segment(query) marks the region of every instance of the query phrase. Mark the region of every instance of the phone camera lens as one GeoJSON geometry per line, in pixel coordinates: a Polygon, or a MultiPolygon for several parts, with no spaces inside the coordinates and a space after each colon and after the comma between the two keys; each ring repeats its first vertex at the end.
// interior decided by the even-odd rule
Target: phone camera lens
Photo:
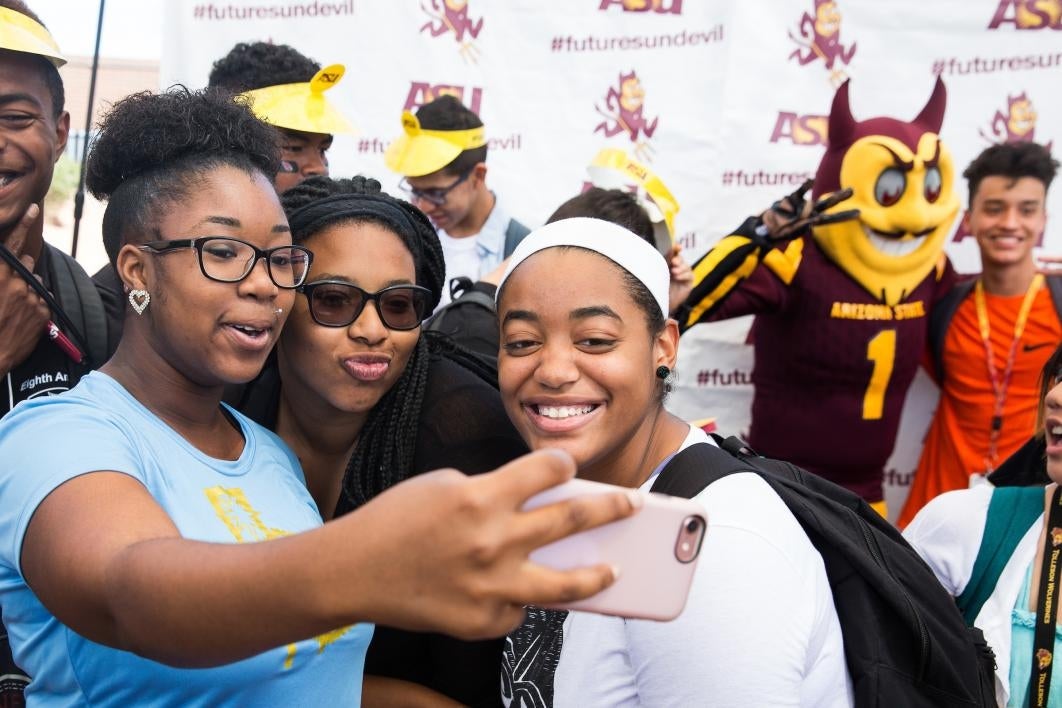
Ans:
{"type": "Polygon", "coordinates": [[[686,531],[691,534],[697,532],[700,527],[700,520],[696,518],[690,518],[686,524],[686,531]]]}

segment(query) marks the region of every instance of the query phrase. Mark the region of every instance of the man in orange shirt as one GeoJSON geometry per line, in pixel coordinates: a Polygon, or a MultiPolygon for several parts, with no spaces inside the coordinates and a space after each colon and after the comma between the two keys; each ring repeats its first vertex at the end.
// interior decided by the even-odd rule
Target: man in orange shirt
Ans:
{"type": "Polygon", "coordinates": [[[1059,164],[1043,146],[1029,142],[993,145],[981,153],[964,172],[969,184],[969,207],[962,224],[976,239],[982,259],[982,274],[977,278],[961,282],[935,307],[930,320],[930,370],[941,387],[940,402],[927,436],[909,496],[898,521],[902,528],[926,502],[943,492],[968,487],[971,474],[987,474],[1028,440],[1034,431],[1038,399],[1038,374],[1062,337],[1059,304],[1062,300],[1062,275],[1040,275],[1032,253],[1042,236],[1046,221],[1046,194],[1059,164]]]}

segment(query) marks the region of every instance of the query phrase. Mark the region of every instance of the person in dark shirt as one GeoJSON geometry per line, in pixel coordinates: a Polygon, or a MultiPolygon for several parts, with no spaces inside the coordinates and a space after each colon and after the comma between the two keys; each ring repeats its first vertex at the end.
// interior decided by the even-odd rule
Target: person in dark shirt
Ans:
{"type": "MultiPolygon", "coordinates": [[[[298,454],[308,486],[325,520],[351,512],[402,480],[443,466],[472,474],[490,471],[528,450],[507,418],[496,387],[494,370],[438,333],[420,332],[420,324],[440,300],[445,270],[440,242],[427,218],[414,206],[380,192],[380,183],[370,179],[335,180],[315,176],[285,193],[282,198],[295,241],[315,252],[310,273],[279,340],[274,357],[260,376],[233,400],[241,411],[277,433],[298,454]]],[[[444,703],[443,697],[471,706],[499,705],[497,673],[502,641],[465,642],[436,634],[419,634],[378,626],[366,660],[366,703],[421,699],[444,703]]]]}
{"type": "MultiPolygon", "coordinates": [[[[0,132],[5,147],[0,153],[0,244],[29,271],[52,296],[59,312],[55,312],[12,265],[0,259],[0,416],[4,416],[17,404],[28,399],[59,393],[73,387],[92,368],[100,366],[113,351],[117,338],[108,339],[107,319],[116,320],[123,310],[123,301],[93,287],[88,275],[72,258],[43,240],[43,204],[51,183],[54,165],[65,149],[71,116],[64,108],[65,90],[57,68],[66,62],[41,20],[22,1],[4,0],[0,2],[0,101],[5,109],[0,132]],[[49,321],[62,323],[60,329],[84,357],[80,362],[45,335],[49,321]],[[77,332],[64,320],[63,314],[79,328],[77,332]]],[[[0,623],[0,705],[21,705],[28,678],[13,662],[6,632],[0,623]]]]}

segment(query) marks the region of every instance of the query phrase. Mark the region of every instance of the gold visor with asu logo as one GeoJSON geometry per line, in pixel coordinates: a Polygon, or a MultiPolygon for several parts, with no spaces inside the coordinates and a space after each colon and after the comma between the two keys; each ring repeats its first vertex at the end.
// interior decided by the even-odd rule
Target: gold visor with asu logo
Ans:
{"type": "Polygon", "coordinates": [[[393,141],[385,152],[384,161],[388,168],[406,177],[419,177],[439,171],[455,160],[463,151],[480,147],[486,144],[485,127],[455,130],[422,129],[417,118],[410,110],[402,113],[403,134],[393,141]]]}
{"type": "Polygon", "coordinates": [[[65,64],[66,60],[62,55],[57,44],[45,27],[24,14],[8,8],[0,8],[0,49],[35,54],[46,58],[57,68],[65,64]]]}
{"type": "Polygon", "coordinates": [[[675,239],[674,219],[680,207],[677,201],[662,180],[645,165],[633,159],[623,150],[616,148],[602,148],[586,169],[594,186],[606,189],[622,189],[636,188],[635,196],[639,203],[648,213],[656,231],[656,245],[663,252],[668,252],[675,239]]]}
{"type": "Polygon", "coordinates": [[[323,68],[308,82],[277,85],[248,91],[238,95],[249,101],[252,111],[264,122],[277,127],[305,132],[322,134],[353,133],[356,129],[327,98],[324,93],[339,83],[345,72],[345,67],[340,64],[334,64],[323,68]]]}

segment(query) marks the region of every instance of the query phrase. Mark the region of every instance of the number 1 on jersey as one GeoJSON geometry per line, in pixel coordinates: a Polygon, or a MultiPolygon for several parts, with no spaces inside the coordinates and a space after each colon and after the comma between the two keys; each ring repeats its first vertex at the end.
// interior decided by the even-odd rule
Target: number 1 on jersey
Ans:
{"type": "Polygon", "coordinates": [[[868,342],[867,353],[867,359],[873,363],[873,368],[863,401],[863,412],[862,416],[864,420],[878,420],[883,416],[884,397],[894,365],[896,349],[896,329],[887,329],[880,332],[868,342]]]}

